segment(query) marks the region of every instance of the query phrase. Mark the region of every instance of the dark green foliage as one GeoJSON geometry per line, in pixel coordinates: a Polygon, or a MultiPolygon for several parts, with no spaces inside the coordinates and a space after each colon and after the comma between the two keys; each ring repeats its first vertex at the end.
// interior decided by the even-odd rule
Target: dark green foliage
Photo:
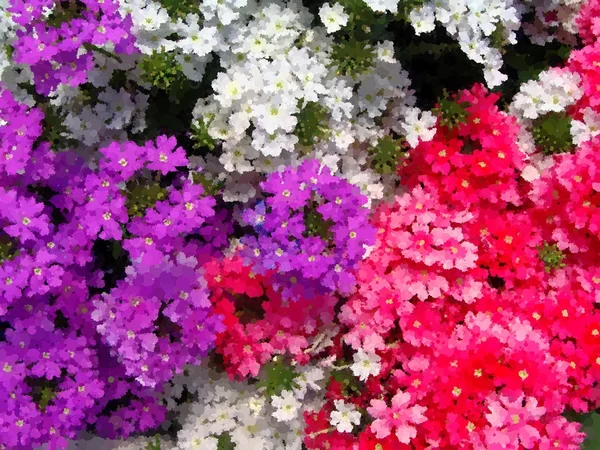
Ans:
{"type": "Polygon", "coordinates": [[[43,142],[48,142],[51,149],[56,150],[69,147],[72,142],[62,134],[68,131],[64,123],[65,116],[59,113],[56,107],[55,107],[49,103],[45,103],[40,106],[44,113],[44,118],[42,121],[42,134],[37,140],[36,144],[43,142]]]}
{"type": "Polygon", "coordinates": [[[345,369],[337,370],[333,371],[332,376],[334,380],[343,385],[342,391],[344,396],[347,397],[355,395],[360,395],[362,387],[360,381],[353,373],[351,369],[347,368],[345,369]]]}
{"type": "Polygon", "coordinates": [[[315,236],[321,237],[324,241],[329,241],[333,236],[330,229],[334,224],[332,220],[325,220],[323,216],[317,211],[318,204],[314,203],[309,207],[305,207],[303,216],[305,228],[304,237],[315,236]]]}
{"type": "Polygon", "coordinates": [[[538,248],[538,252],[540,259],[544,262],[545,266],[545,271],[548,273],[556,269],[565,267],[563,261],[565,257],[564,253],[560,250],[556,244],[550,245],[548,243],[544,243],[543,247],[538,248]]]}
{"type": "Polygon", "coordinates": [[[586,438],[581,447],[581,450],[596,450],[600,448],[600,415],[597,410],[587,413],[578,413],[569,410],[563,414],[569,421],[582,423],[581,431],[586,434],[586,438]]]}
{"type": "Polygon", "coordinates": [[[2,235],[0,238],[0,263],[6,260],[11,260],[17,256],[19,252],[18,248],[14,244],[8,237],[7,235],[2,235]]]}
{"type": "Polygon", "coordinates": [[[7,57],[8,60],[11,61],[14,53],[14,48],[13,46],[9,44],[5,44],[4,47],[7,57]]]}
{"type": "Polygon", "coordinates": [[[38,407],[40,411],[44,412],[56,396],[58,392],[58,383],[56,379],[48,380],[46,378],[28,377],[25,378],[25,382],[30,389],[29,394],[38,407]]]}
{"type": "Polygon", "coordinates": [[[72,21],[74,19],[81,18],[86,7],[85,4],[79,1],[63,1],[57,1],[53,10],[45,21],[48,26],[55,28],[59,28],[64,23],[72,21]]]}
{"type": "Polygon", "coordinates": [[[571,118],[565,113],[556,113],[552,112],[542,116],[535,120],[533,124],[532,135],[537,146],[540,147],[544,154],[548,155],[569,152],[573,147],[573,140],[570,129],[571,127],[571,118]]]}
{"type": "Polygon", "coordinates": [[[142,70],[141,78],[146,82],[159,89],[168,90],[175,84],[180,84],[186,82],[186,79],[182,72],[182,67],[175,57],[177,53],[163,50],[156,51],[149,55],[143,55],[140,62],[141,72],[142,70]]]}
{"type": "Polygon", "coordinates": [[[444,91],[453,92],[463,89],[469,89],[475,82],[483,83],[484,79],[481,65],[469,60],[455,40],[451,38],[442,26],[437,25],[434,31],[417,36],[411,24],[404,21],[398,21],[393,23],[387,28],[394,33],[393,37],[395,50],[395,56],[404,69],[408,71],[412,89],[416,90],[417,106],[423,109],[430,110],[434,108],[439,98],[443,97],[444,91]]]}
{"type": "MultiPolygon", "coordinates": [[[[198,0],[159,0],[159,2],[172,18],[185,18],[189,14],[196,14],[202,18],[199,7],[201,2],[198,0]]],[[[218,0],[217,3],[221,4],[223,0],[218,0]]]]}
{"type": "Polygon", "coordinates": [[[337,74],[357,78],[358,76],[367,72],[374,67],[375,63],[376,52],[372,45],[368,41],[358,40],[355,38],[349,38],[347,39],[341,39],[333,45],[332,56],[332,66],[336,68],[337,74]]]}
{"type": "Polygon", "coordinates": [[[497,90],[502,93],[504,105],[510,103],[513,97],[518,91],[521,85],[527,81],[537,78],[542,71],[552,67],[562,65],[567,59],[572,48],[557,42],[550,43],[542,46],[531,43],[528,38],[519,38],[517,44],[504,47],[504,52],[503,57],[504,65],[502,69],[503,73],[507,74],[508,78],[497,90]]]}
{"type": "Polygon", "coordinates": [[[438,99],[438,106],[433,109],[433,113],[439,118],[439,123],[443,126],[453,129],[462,123],[465,123],[469,114],[466,108],[471,105],[467,102],[462,102],[460,103],[451,97],[447,90],[444,90],[443,96],[438,99]]]}
{"type": "Polygon", "coordinates": [[[374,42],[381,40],[386,28],[390,21],[387,15],[373,11],[363,0],[340,0],[340,4],[344,7],[344,10],[349,16],[347,25],[339,33],[345,33],[359,40],[367,40],[374,42]]]}
{"type": "Polygon", "coordinates": [[[298,107],[302,109],[300,111],[296,116],[298,120],[294,133],[299,139],[299,143],[304,146],[310,146],[327,136],[329,130],[326,125],[328,113],[328,109],[316,102],[308,102],[303,108],[300,100],[298,107]]]}
{"type": "Polygon", "coordinates": [[[213,150],[215,148],[216,142],[210,135],[208,131],[212,118],[205,122],[204,117],[200,117],[192,123],[191,129],[192,133],[191,138],[193,142],[193,148],[199,148],[206,147],[210,150],[213,150]]]}
{"type": "Polygon", "coordinates": [[[496,24],[496,25],[494,30],[489,37],[492,47],[497,49],[502,50],[507,43],[504,36],[505,28],[501,21],[496,24]]]}
{"type": "Polygon", "coordinates": [[[399,164],[401,161],[404,154],[403,140],[399,139],[395,139],[391,136],[386,136],[379,139],[376,145],[369,149],[369,153],[371,154],[374,168],[378,173],[385,175],[395,173],[399,164]]]}
{"type": "Polygon", "coordinates": [[[288,364],[279,356],[275,356],[272,360],[264,365],[259,376],[258,387],[264,387],[268,396],[280,395],[283,390],[291,390],[297,386],[295,380],[299,375],[292,366],[288,364]]]}
{"type": "Polygon", "coordinates": [[[224,181],[220,181],[215,178],[210,178],[206,175],[200,172],[196,172],[192,174],[192,179],[195,184],[200,184],[203,186],[205,195],[216,195],[221,189],[225,183],[224,181]]]}
{"type": "Polygon", "coordinates": [[[138,181],[128,182],[126,193],[127,197],[126,206],[130,217],[139,216],[143,216],[147,208],[152,208],[159,201],[165,200],[167,192],[166,189],[162,188],[158,182],[156,182],[149,184],[140,184],[138,181]]]}
{"type": "Polygon", "coordinates": [[[395,16],[395,20],[408,20],[409,13],[414,9],[422,6],[427,2],[424,0],[400,0],[398,4],[398,11],[395,16]]]}
{"type": "Polygon", "coordinates": [[[217,448],[219,450],[232,450],[236,448],[236,445],[232,442],[230,434],[226,432],[220,434],[217,438],[218,439],[217,448]]]}

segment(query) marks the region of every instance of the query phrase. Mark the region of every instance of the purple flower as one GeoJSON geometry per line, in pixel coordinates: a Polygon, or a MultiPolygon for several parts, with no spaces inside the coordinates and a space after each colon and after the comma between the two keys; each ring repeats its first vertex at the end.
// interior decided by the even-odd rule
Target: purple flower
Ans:
{"type": "Polygon", "coordinates": [[[255,265],[257,272],[275,270],[288,277],[288,286],[285,291],[298,291],[292,284],[320,286],[321,290],[348,292],[352,290],[354,282],[352,272],[364,254],[366,246],[375,243],[375,230],[368,222],[369,210],[364,207],[367,200],[360,192],[359,188],[334,175],[316,160],[307,160],[296,169],[288,167],[281,172],[271,173],[261,185],[267,197],[263,203],[258,203],[255,208],[246,209],[242,214],[243,219],[254,228],[258,236],[246,236],[241,239],[244,245],[243,254],[247,261],[255,265]]]}
{"type": "Polygon", "coordinates": [[[44,208],[43,204],[30,197],[20,196],[16,190],[5,190],[0,187],[0,204],[3,205],[0,212],[0,221],[3,222],[3,229],[8,235],[18,239],[22,242],[33,240],[37,237],[49,234],[49,218],[42,212],[44,208]]]}
{"type": "Polygon", "coordinates": [[[158,171],[165,175],[170,172],[176,171],[176,167],[183,167],[187,166],[188,162],[185,152],[181,147],[177,147],[177,143],[174,137],[167,138],[167,137],[163,135],[156,138],[156,144],[149,142],[146,145],[147,157],[148,161],[147,168],[158,171]]]}

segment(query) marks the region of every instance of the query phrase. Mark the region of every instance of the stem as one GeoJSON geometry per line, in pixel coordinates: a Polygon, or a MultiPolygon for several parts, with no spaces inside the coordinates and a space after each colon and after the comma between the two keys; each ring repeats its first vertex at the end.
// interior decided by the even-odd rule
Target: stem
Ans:
{"type": "Polygon", "coordinates": [[[123,62],[121,58],[105,49],[89,43],[86,43],[82,45],[86,50],[91,51],[96,51],[104,56],[112,58],[116,60],[120,63],[122,63],[123,62]]]}
{"type": "Polygon", "coordinates": [[[309,437],[312,438],[322,434],[328,433],[335,430],[337,428],[333,427],[332,427],[325,429],[309,434],[309,437]]]}

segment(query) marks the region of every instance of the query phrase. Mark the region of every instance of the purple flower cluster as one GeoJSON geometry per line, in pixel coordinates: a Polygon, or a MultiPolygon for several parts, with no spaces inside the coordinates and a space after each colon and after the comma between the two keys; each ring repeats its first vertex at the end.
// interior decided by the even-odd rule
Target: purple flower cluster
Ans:
{"type": "Polygon", "coordinates": [[[29,65],[34,75],[36,90],[41,94],[46,95],[53,91],[60,83],[75,86],[85,83],[87,79],[87,73],[93,66],[92,47],[113,46],[116,54],[131,54],[135,51],[134,37],[131,33],[132,21],[131,16],[122,17],[119,11],[119,2],[115,0],[85,0],[66,2],[51,0],[10,0],[12,17],[15,22],[24,28],[17,32],[17,38],[14,44],[14,59],[17,63],[29,65]],[[44,12],[52,8],[52,12],[48,15],[44,12]]]}
{"type": "Polygon", "coordinates": [[[232,226],[228,214],[214,211],[215,200],[189,179],[186,154],[173,138],[163,136],[140,145],[132,142],[114,142],[98,151],[99,160],[92,165],[71,151],[52,153],[45,142],[39,143],[43,113],[16,102],[7,91],[0,91],[0,130],[2,158],[14,162],[2,166],[0,180],[0,314],[0,398],[5,399],[0,409],[0,442],[8,448],[28,450],[46,444],[51,448],[66,448],[68,439],[75,439],[82,430],[93,427],[98,435],[110,438],[123,437],[155,428],[164,420],[166,408],[158,401],[159,386],[187,364],[195,364],[213,347],[216,333],[222,329],[220,316],[213,312],[201,265],[227,245],[232,226]],[[119,250],[124,267],[120,275],[101,264],[96,248],[100,243],[119,250]]]}
{"type": "Polygon", "coordinates": [[[94,302],[96,309],[91,317],[99,323],[98,330],[125,366],[127,375],[132,376],[143,386],[152,386],[169,380],[176,373],[180,373],[185,365],[199,363],[200,358],[206,356],[216,337],[216,332],[223,330],[219,317],[210,314],[211,304],[207,287],[196,258],[179,253],[177,261],[166,261],[148,269],[143,265],[137,265],[117,287],[94,302]]]}
{"type": "Polygon", "coordinates": [[[270,174],[261,187],[268,196],[265,201],[243,212],[244,220],[253,226],[258,236],[246,236],[241,240],[246,258],[254,264],[257,271],[277,271],[287,280],[286,289],[294,291],[294,286],[305,288],[312,285],[331,291],[350,292],[354,286],[354,277],[352,271],[365,253],[365,247],[375,243],[375,230],[368,222],[369,210],[364,206],[368,199],[361,194],[359,188],[332,174],[330,170],[315,160],[304,161],[297,169],[289,167],[283,171],[270,174]]]}
{"type": "Polygon", "coordinates": [[[42,120],[44,115],[39,108],[30,108],[26,105],[18,103],[8,89],[3,89],[0,85],[0,176],[13,175],[24,173],[31,156],[33,144],[42,131],[42,120]]]}

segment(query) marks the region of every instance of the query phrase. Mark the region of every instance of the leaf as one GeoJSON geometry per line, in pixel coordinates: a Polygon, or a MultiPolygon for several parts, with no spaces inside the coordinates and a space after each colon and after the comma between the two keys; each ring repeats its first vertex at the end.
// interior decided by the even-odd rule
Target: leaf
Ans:
{"type": "Polygon", "coordinates": [[[297,387],[295,380],[299,375],[290,364],[286,364],[280,357],[276,357],[271,361],[269,362],[263,367],[258,386],[266,388],[267,393],[269,396],[278,395],[285,390],[291,390],[295,387],[297,387]]]}
{"type": "Polygon", "coordinates": [[[582,424],[582,430],[586,435],[586,439],[582,445],[581,450],[596,450],[600,449],[600,414],[595,412],[588,414],[580,421],[582,424]]]}

